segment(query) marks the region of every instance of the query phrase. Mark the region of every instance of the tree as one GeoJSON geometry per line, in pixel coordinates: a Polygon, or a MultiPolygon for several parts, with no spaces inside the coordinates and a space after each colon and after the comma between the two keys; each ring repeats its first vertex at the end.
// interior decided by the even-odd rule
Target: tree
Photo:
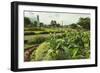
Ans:
{"type": "Polygon", "coordinates": [[[77,24],[73,23],[70,25],[70,28],[76,29],[77,28],[77,24]]]}
{"type": "Polygon", "coordinates": [[[81,26],[82,26],[82,28],[89,30],[90,30],[90,18],[88,17],[84,18],[80,18],[77,24],[81,26]]]}
{"type": "Polygon", "coordinates": [[[58,24],[56,24],[57,27],[61,27],[60,26],[59,22],[58,24]]]}
{"type": "Polygon", "coordinates": [[[37,25],[37,21],[34,21],[33,26],[36,27],[37,25]]]}
{"type": "Polygon", "coordinates": [[[55,20],[51,20],[50,26],[55,26],[56,28],[57,24],[55,20]]]}
{"type": "Polygon", "coordinates": [[[30,19],[28,17],[24,17],[24,24],[25,26],[29,26],[31,23],[30,19]]]}
{"type": "Polygon", "coordinates": [[[40,27],[43,27],[44,25],[41,21],[40,23],[40,27]]]}

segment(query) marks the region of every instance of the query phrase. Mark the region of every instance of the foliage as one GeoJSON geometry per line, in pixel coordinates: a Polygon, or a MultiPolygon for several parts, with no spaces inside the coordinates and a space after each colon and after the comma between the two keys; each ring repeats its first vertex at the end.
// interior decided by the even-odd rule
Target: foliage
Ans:
{"type": "Polygon", "coordinates": [[[24,25],[26,26],[30,26],[30,24],[32,24],[29,18],[28,17],[24,17],[24,25]]]}
{"type": "Polygon", "coordinates": [[[78,28],[77,24],[73,23],[69,25],[71,27],[69,28],[76,29],[78,28]]]}
{"type": "MultiPolygon", "coordinates": [[[[76,30],[71,30],[73,29],[66,31],[63,35],[62,37],[58,38],[56,35],[56,33],[52,34],[50,34],[51,37],[47,40],[42,43],[42,45],[41,43],[39,47],[37,47],[36,51],[34,52],[35,56],[34,54],[34,59],[35,61],[46,60],[57,60],[72,59],[80,59],[89,58],[90,56],[90,49],[89,51],[90,47],[90,36],[89,32],[85,32],[81,31],[80,32],[76,30]]],[[[31,56],[32,58],[32,55],[31,56]]]]}
{"type": "Polygon", "coordinates": [[[27,44],[39,44],[43,42],[48,38],[46,37],[41,36],[37,36],[35,37],[30,40],[28,40],[27,44]]]}
{"type": "Polygon", "coordinates": [[[36,27],[37,25],[37,21],[34,21],[33,25],[31,26],[36,27]]]}
{"type": "Polygon", "coordinates": [[[35,53],[35,60],[39,60],[37,61],[43,60],[43,58],[46,54],[47,50],[48,51],[50,43],[49,42],[45,42],[41,44],[38,48],[35,53]]]}
{"type": "Polygon", "coordinates": [[[90,18],[88,17],[84,18],[79,18],[79,21],[77,23],[73,23],[69,25],[66,26],[69,27],[73,29],[81,29],[90,30],[90,18]]]}
{"type": "Polygon", "coordinates": [[[58,27],[60,27],[60,24],[55,21],[57,20],[51,20],[51,22],[49,26],[58,27]]]}
{"type": "Polygon", "coordinates": [[[33,61],[50,60],[63,60],[67,59],[65,60],[74,59],[86,59],[90,58],[90,30],[89,32],[90,28],[90,18],[86,17],[88,18],[80,18],[78,22],[76,23],[75,23],[68,25],[63,25],[63,26],[55,21],[56,20],[51,20],[50,24],[46,25],[42,22],[37,23],[37,21],[34,21],[32,24],[31,21],[28,19],[30,18],[24,17],[24,24],[28,26],[32,26],[30,27],[26,27],[25,25],[24,32],[25,37],[24,42],[24,48],[26,48],[30,47],[34,45],[39,45],[38,47],[34,47],[37,49],[35,50],[31,53],[30,59],[33,61]],[[37,26],[38,25],[40,26],[37,26]]]}
{"type": "Polygon", "coordinates": [[[62,31],[53,30],[47,31],[49,30],[42,30],[44,31],[41,30],[39,31],[24,31],[24,35],[35,35],[40,34],[44,34],[57,33],[63,33],[65,31],[60,30],[62,31]]]}
{"type": "Polygon", "coordinates": [[[41,21],[40,23],[40,27],[43,27],[44,25],[41,21]]]}
{"type": "Polygon", "coordinates": [[[25,30],[24,35],[34,35],[36,33],[33,31],[26,31],[25,30]]]}
{"type": "Polygon", "coordinates": [[[81,26],[85,29],[90,30],[90,18],[88,17],[86,18],[80,18],[77,24],[81,26]]]}
{"type": "Polygon", "coordinates": [[[24,31],[44,31],[44,28],[34,27],[30,27],[28,28],[24,28],[24,31]]]}

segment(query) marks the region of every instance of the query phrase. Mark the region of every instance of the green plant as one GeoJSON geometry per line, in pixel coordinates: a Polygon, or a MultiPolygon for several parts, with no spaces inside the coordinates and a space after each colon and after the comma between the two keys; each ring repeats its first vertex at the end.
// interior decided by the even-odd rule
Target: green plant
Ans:
{"type": "Polygon", "coordinates": [[[34,37],[26,43],[29,44],[34,44],[32,45],[36,44],[39,44],[43,42],[48,38],[46,37],[41,36],[37,36],[35,37],[34,37]]]}
{"type": "Polygon", "coordinates": [[[43,58],[46,54],[49,49],[50,42],[49,44],[49,42],[45,42],[43,43],[39,46],[35,52],[35,60],[39,60],[37,61],[43,60],[43,58]]]}
{"type": "Polygon", "coordinates": [[[39,47],[38,46],[35,52],[33,52],[34,54],[34,59],[35,61],[46,60],[57,60],[72,59],[80,59],[89,58],[90,56],[90,35],[89,33],[91,32],[85,31],[79,31],[71,29],[70,29],[64,33],[60,36],[56,36],[58,35],[55,33],[51,34],[53,33],[50,33],[50,37],[42,43],[41,43],[39,47]]]}
{"type": "Polygon", "coordinates": [[[36,33],[33,31],[26,31],[25,30],[24,35],[34,35],[36,33]]]}

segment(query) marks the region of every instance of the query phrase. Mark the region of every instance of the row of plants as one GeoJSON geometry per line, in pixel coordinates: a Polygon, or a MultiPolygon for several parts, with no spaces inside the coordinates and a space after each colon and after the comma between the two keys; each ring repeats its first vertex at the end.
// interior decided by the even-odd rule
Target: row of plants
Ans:
{"type": "MultiPolygon", "coordinates": [[[[49,33],[48,35],[46,35],[40,36],[42,35],[34,36],[29,38],[29,36],[26,37],[26,35],[24,39],[24,45],[25,43],[24,48],[27,49],[29,47],[34,45],[35,44],[40,44],[45,41],[49,39],[50,37],[49,33]]],[[[57,34],[56,36],[57,38],[61,38],[62,36],[62,34],[57,34]]],[[[50,32],[50,34],[51,34],[51,33],[50,32]]]]}
{"type": "Polygon", "coordinates": [[[31,61],[35,61],[50,60],[62,60],[69,59],[67,60],[72,59],[86,59],[90,58],[90,32],[88,31],[83,31],[79,30],[81,31],[74,30],[70,29],[72,30],[65,31],[62,35],[63,36],[57,36],[56,33],[50,33],[50,37],[49,38],[45,40],[40,43],[39,44],[39,45],[35,51],[33,51],[30,57],[31,61]]]}
{"type": "Polygon", "coordinates": [[[51,31],[24,31],[24,35],[32,35],[43,34],[56,33],[63,33],[65,31],[61,30],[59,31],[53,30],[49,30],[51,31]]]}
{"type": "Polygon", "coordinates": [[[25,26],[24,31],[44,31],[44,28],[34,27],[26,27],[25,26]]]}

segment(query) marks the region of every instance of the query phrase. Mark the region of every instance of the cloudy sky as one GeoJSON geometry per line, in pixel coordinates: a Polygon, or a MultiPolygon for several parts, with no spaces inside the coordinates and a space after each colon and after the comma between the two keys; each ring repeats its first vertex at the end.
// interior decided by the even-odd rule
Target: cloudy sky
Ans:
{"type": "Polygon", "coordinates": [[[36,20],[37,15],[39,15],[40,22],[43,22],[45,24],[50,24],[51,20],[56,20],[56,22],[62,24],[63,21],[63,25],[67,25],[73,23],[77,23],[80,17],[86,18],[84,17],[90,17],[90,14],[76,13],[66,13],[68,12],[64,13],[60,13],[50,12],[35,12],[29,11],[25,11],[24,14],[25,17],[29,17],[31,20],[32,21],[36,20]]]}

